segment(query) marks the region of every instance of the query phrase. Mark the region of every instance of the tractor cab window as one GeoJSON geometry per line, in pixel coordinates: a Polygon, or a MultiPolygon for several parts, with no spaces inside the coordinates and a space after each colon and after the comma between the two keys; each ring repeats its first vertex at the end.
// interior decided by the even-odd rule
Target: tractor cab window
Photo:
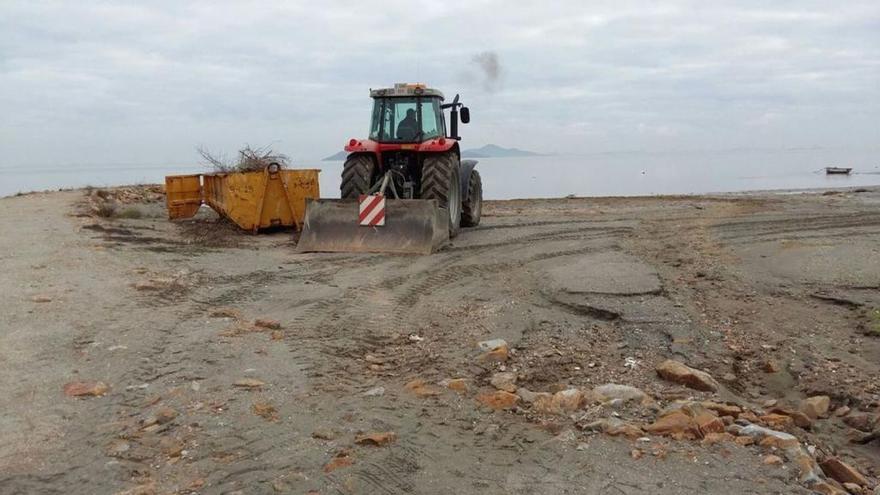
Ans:
{"type": "Polygon", "coordinates": [[[421,127],[423,139],[430,139],[445,136],[445,130],[442,131],[444,122],[442,112],[439,107],[439,100],[435,98],[423,100],[421,107],[422,126],[421,127]]]}
{"type": "Polygon", "coordinates": [[[439,106],[439,98],[406,98],[396,97],[394,98],[375,98],[370,135],[370,139],[382,142],[421,142],[427,139],[442,137],[445,133],[443,116],[439,106]]]}

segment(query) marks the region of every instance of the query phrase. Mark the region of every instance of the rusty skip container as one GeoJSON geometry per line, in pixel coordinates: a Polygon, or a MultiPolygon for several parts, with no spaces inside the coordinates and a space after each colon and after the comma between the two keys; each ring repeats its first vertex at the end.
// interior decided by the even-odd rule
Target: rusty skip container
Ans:
{"type": "Polygon", "coordinates": [[[166,202],[170,220],[193,217],[202,204],[207,204],[219,214],[229,219],[243,229],[255,233],[262,229],[273,227],[294,227],[301,229],[305,212],[306,200],[319,198],[318,169],[285,169],[276,164],[271,164],[262,170],[246,172],[221,172],[206,174],[166,176],[166,202]]]}

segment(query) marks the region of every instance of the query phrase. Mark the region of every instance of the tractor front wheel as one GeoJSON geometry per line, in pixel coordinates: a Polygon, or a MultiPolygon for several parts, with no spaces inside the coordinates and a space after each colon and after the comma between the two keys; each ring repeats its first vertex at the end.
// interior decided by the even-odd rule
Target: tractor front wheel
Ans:
{"type": "Polygon", "coordinates": [[[477,170],[473,170],[468,181],[468,192],[467,199],[462,202],[462,214],[461,225],[464,227],[474,227],[480,224],[482,205],[482,186],[480,174],[477,170]]]}
{"type": "Polygon", "coordinates": [[[421,180],[420,199],[438,199],[439,206],[447,210],[449,217],[449,234],[451,238],[457,235],[461,224],[462,210],[460,176],[460,164],[458,156],[453,153],[442,153],[428,156],[423,160],[421,180]]]}
{"type": "Polygon", "coordinates": [[[342,199],[357,199],[362,194],[366,194],[370,189],[375,167],[375,162],[372,156],[365,154],[353,154],[348,156],[345,162],[342,174],[340,187],[342,199]]]}

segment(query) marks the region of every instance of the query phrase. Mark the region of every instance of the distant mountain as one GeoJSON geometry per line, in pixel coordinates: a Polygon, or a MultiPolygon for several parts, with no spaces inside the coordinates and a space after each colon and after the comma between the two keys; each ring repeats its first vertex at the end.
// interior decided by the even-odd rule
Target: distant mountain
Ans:
{"type": "Polygon", "coordinates": [[[540,153],[513,148],[505,148],[492,144],[488,144],[482,147],[474,149],[469,149],[462,151],[461,156],[465,158],[478,158],[501,157],[517,157],[540,156],[540,153]]]}
{"type": "MultiPolygon", "coordinates": [[[[541,156],[539,153],[513,148],[505,148],[492,144],[488,144],[479,148],[463,150],[461,154],[462,158],[479,158],[502,157],[518,157],[541,156]]],[[[340,152],[322,159],[322,161],[344,161],[348,154],[345,150],[340,152]]]]}
{"type": "Polygon", "coordinates": [[[344,150],[337,153],[327,157],[323,158],[322,161],[344,161],[347,157],[348,153],[344,150]]]}

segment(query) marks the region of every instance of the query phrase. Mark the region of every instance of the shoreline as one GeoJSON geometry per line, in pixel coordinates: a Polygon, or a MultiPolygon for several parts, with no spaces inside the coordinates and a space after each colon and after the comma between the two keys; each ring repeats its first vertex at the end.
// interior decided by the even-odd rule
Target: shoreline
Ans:
{"type": "MultiPolygon", "coordinates": [[[[747,196],[772,195],[807,194],[819,194],[827,192],[855,193],[880,191],[880,184],[876,185],[867,185],[832,187],[800,188],[790,188],[758,190],[728,191],[722,191],[699,193],[665,194],[647,195],[608,195],[582,196],[570,195],[555,197],[533,197],[498,199],[486,199],[487,202],[523,201],[539,201],[577,199],[627,199],[642,198],[665,199],[703,197],[721,197],[742,195],[747,196]]],[[[62,192],[80,192],[90,189],[106,189],[133,188],[155,186],[164,187],[163,183],[137,183],[133,184],[121,184],[110,186],[92,186],[23,191],[4,196],[0,196],[0,200],[36,194],[46,194],[62,192]]]]}

